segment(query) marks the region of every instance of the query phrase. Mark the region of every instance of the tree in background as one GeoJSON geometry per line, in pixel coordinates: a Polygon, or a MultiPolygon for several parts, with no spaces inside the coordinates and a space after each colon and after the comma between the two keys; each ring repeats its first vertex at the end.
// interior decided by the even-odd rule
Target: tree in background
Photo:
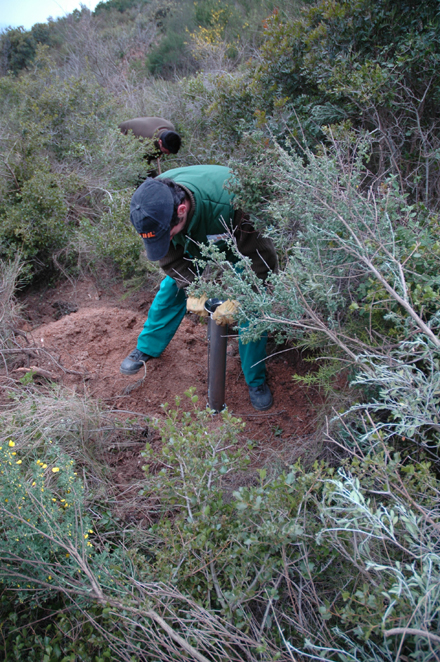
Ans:
{"type": "Polygon", "coordinates": [[[439,57],[440,20],[437,1],[431,0],[422,6],[409,0],[398,4],[389,1],[346,0],[339,2],[320,2],[310,8],[304,8],[300,18],[288,19],[277,10],[264,23],[264,41],[256,57],[232,77],[221,74],[204,82],[204,75],[189,83],[188,96],[197,99],[199,108],[205,116],[214,140],[230,152],[238,145],[244,132],[264,129],[266,139],[275,139],[284,147],[290,142],[300,154],[303,147],[317,148],[326,142],[326,134],[320,127],[338,124],[371,133],[372,140],[368,166],[373,174],[380,177],[391,172],[398,177],[401,190],[411,193],[412,199],[435,205],[440,187],[437,159],[439,124],[439,57]]]}
{"type": "Polygon", "coordinates": [[[38,45],[46,45],[55,48],[59,43],[59,39],[54,28],[52,21],[48,23],[38,23],[33,26],[30,31],[26,31],[23,27],[13,28],[8,28],[0,35],[0,71],[1,75],[5,75],[9,71],[15,75],[21,71],[31,66],[35,58],[38,45]]]}

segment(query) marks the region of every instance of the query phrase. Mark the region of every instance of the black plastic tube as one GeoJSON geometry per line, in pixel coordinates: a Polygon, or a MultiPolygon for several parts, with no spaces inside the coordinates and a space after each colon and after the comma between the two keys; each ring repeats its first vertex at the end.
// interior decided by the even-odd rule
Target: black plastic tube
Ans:
{"type": "Polygon", "coordinates": [[[212,314],[223,301],[216,299],[209,299],[205,304],[205,308],[209,313],[207,334],[208,340],[208,407],[217,413],[221,411],[225,408],[226,358],[228,326],[219,326],[212,318],[212,314]]]}

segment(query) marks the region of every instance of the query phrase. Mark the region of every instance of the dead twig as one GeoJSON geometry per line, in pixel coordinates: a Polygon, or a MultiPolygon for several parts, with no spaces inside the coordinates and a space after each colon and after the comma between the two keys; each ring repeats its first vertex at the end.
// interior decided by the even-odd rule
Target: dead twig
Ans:
{"type": "Polygon", "coordinates": [[[25,367],[21,367],[14,370],[13,372],[21,372],[26,374],[29,373],[33,373],[32,377],[42,377],[48,379],[52,381],[58,381],[58,377],[52,373],[36,366],[30,366],[29,368],[25,367]]]}
{"type": "Polygon", "coordinates": [[[432,641],[440,644],[440,636],[434,634],[427,631],[415,628],[401,628],[397,627],[389,630],[384,631],[384,636],[387,637],[401,634],[406,635],[410,635],[421,636],[426,638],[432,641]]]}
{"type": "Polygon", "coordinates": [[[133,390],[139,386],[141,386],[145,380],[147,375],[146,366],[146,361],[142,361],[142,362],[144,366],[144,373],[143,377],[132,384],[128,385],[122,392],[122,395],[126,395],[130,394],[133,390]]]}
{"type": "Polygon", "coordinates": [[[87,376],[88,372],[82,372],[71,370],[66,368],[55,359],[53,355],[44,348],[34,347],[25,347],[17,349],[0,349],[0,355],[7,354],[18,354],[23,353],[28,355],[32,357],[32,358],[36,358],[36,353],[40,352],[44,354],[62,371],[67,374],[74,374],[83,377],[87,376]]]}
{"type": "Polygon", "coordinates": [[[250,414],[234,412],[234,416],[237,416],[249,418],[266,418],[270,417],[277,416],[286,412],[285,408],[284,410],[275,411],[275,412],[256,414],[250,414]]]}

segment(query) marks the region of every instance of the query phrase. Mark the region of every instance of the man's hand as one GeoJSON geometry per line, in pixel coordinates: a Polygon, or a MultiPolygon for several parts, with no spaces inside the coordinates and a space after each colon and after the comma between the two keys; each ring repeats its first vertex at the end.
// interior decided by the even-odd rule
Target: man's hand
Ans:
{"type": "Polygon", "coordinates": [[[209,313],[205,310],[205,302],[207,301],[207,297],[208,296],[204,295],[200,298],[192,297],[188,297],[186,306],[188,312],[195,313],[202,317],[208,317],[209,313]]]}
{"type": "Polygon", "coordinates": [[[228,299],[217,308],[212,315],[212,319],[219,325],[224,326],[234,324],[236,316],[236,313],[239,307],[238,301],[228,299]]]}

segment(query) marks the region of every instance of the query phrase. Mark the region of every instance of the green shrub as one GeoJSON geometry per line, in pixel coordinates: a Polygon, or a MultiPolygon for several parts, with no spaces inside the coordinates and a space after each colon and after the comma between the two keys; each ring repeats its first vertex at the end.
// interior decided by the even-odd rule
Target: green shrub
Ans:
{"type": "Polygon", "coordinates": [[[85,218],[80,220],[79,226],[71,243],[71,251],[78,254],[80,266],[98,270],[113,264],[117,267],[120,274],[124,279],[155,274],[159,276],[160,268],[144,258],[143,243],[130,222],[130,206],[131,192],[117,194],[110,205],[110,209],[100,217],[98,222],[85,218]]]}
{"type": "Polygon", "coordinates": [[[179,72],[187,73],[191,59],[185,48],[185,36],[172,31],[165,36],[156,48],[149,55],[147,61],[148,68],[151,74],[167,78],[171,78],[179,72]]]}
{"type": "Polygon", "coordinates": [[[55,48],[59,43],[59,38],[54,29],[52,23],[35,23],[30,30],[26,30],[21,26],[17,28],[7,28],[0,36],[0,52],[2,56],[2,74],[10,73],[17,75],[23,70],[29,68],[33,63],[35,59],[39,45],[47,45],[55,48]]]}
{"type": "Polygon", "coordinates": [[[372,137],[368,167],[375,176],[385,177],[392,172],[398,179],[401,193],[410,193],[412,201],[435,206],[439,172],[436,163],[438,144],[438,71],[440,22],[436,0],[424,3],[421,13],[417,2],[405,1],[399,7],[392,1],[346,0],[330,3],[324,0],[304,9],[300,17],[289,18],[277,9],[264,23],[264,39],[257,56],[233,76],[223,73],[209,77],[200,74],[197,85],[190,81],[188,93],[197,100],[204,122],[208,120],[213,139],[229,155],[240,141],[244,133],[262,129],[268,141],[275,140],[288,151],[295,150],[302,155],[304,149],[319,150],[321,144],[327,142],[325,127],[337,124],[353,127],[356,132],[370,131],[372,137]]]}
{"type": "Polygon", "coordinates": [[[131,9],[140,5],[138,4],[146,4],[148,0],[103,0],[96,5],[94,12],[95,15],[99,15],[100,13],[108,11],[115,10],[122,13],[128,9],[131,9]]]}
{"type": "MultiPolygon", "coordinates": [[[[144,454],[148,461],[145,493],[156,499],[158,520],[151,530],[158,538],[150,571],[153,577],[172,583],[208,610],[218,612],[242,631],[259,631],[261,650],[277,659],[291,652],[302,655],[314,653],[330,660],[371,660],[372,651],[376,651],[378,660],[392,660],[401,641],[388,632],[418,622],[405,638],[401,653],[424,661],[440,627],[436,605],[440,596],[440,559],[437,546],[439,484],[428,463],[411,464],[382,445],[376,454],[368,453],[345,460],[339,471],[317,462],[308,473],[298,465],[278,474],[261,469],[241,484],[247,450],[236,445],[242,424],[226,412],[213,428],[212,414],[206,411],[185,411],[178,399],[176,410],[166,407],[167,418],[161,429],[163,446],[159,458],[148,444],[144,454]],[[423,500],[417,495],[424,490],[423,500]]],[[[383,439],[383,431],[377,426],[374,433],[383,439]]],[[[193,391],[187,394],[195,401],[193,391]]]]}
{"type": "MultiPolygon", "coordinates": [[[[61,452],[57,444],[47,444],[43,455],[21,453],[11,438],[1,449],[0,462],[1,523],[0,552],[2,563],[0,574],[0,582],[13,591],[17,602],[28,602],[32,605],[42,605],[53,593],[66,592],[83,580],[87,583],[90,578],[89,565],[99,566],[109,554],[96,552],[93,537],[92,521],[84,508],[83,484],[74,471],[73,460],[61,452]]],[[[90,588],[93,593],[97,590],[92,581],[90,588]]],[[[79,590],[79,594],[87,595],[87,590],[79,590]]]]}
{"type": "Polygon", "coordinates": [[[98,621],[95,626],[79,609],[75,609],[67,600],[61,599],[47,603],[44,607],[30,609],[28,605],[12,605],[5,595],[0,600],[0,616],[2,624],[2,641],[0,649],[4,662],[60,662],[74,662],[78,659],[88,662],[104,662],[114,657],[106,636],[100,629],[108,622],[108,618],[102,618],[102,610],[91,605],[88,609],[89,615],[98,621]]]}
{"type": "Polygon", "coordinates": [[[93,225],[100,216],[108,211],[113,192],[132,186],[146,169],[141,142],[123,135],[117,128],[118,119],[116,102],[86,74],[63,81],[53,72],[51,60],[42,52],[37,60],[39,67],[31,74],[16,80],[0,79],[5,129],[0,139],[5,155],[0,164],[1,171],[4,176],[0,190],[0,258],[10,259],[20,250],[29,276],[50,271],[53,267],[52,256],[64,250],[70,244],[81,217],[93,225]]]}
{"type": "MultiPolygon", "coordinates": [[[[367,413],[359,412],[357,428],[351,424],[352,451],[339,470],[317,462],[307,470],[298,465],[279,472],[273,466],[249,472],[252,444],[243,445],[243,424],[226,411],[219,417],[198,408],[194,391],[189,391],[190,405],[178,400],[175,408],[165,407],[166,417],[161,426],[162,448],[160,452],[147,445],[145,455],[149,468],[142,489],[156,523],[145,534],[125,528],[122,545],[118,541],[118,523],[110,516],[100,517],[102,500],[88,509],[89,494],[75,472],[71,457],[81,458],[74,446],[75,438],[90,447],[86,426],[77,422],[73,410],[57,391],[51,418],[46,413],[49,403],[35,396],[34,403],[3,414],[0,521],[1,575],[4,599],[0,602],[6,640],[19,661],[25,658],[34,636],[36,652],[42,649],[50,662],[62,651],[65,656],[83,654],[85,660],[106,659],[108,644],[117,660],[128,652],[141,660],[185,660],[187,653],[172,638],[177,634],[213,660],[264,662],[311,654],[331,660],[394,660],[400,646],[401,654],[425,662],[440,630],[437,606],[440,598],[440,559],[437,546],[439,483],[429,463],[394,453],[386,444],[386,426],[372,425],[367,413]],[[26,630],[25,621],[54,613],[51,628],[26,630]],[[91,638],[88,653],[80,647],[85,637],[91,638]],[[27,604],[38,601],[38,605],[23,611],[27,604]],[[172,631],[162,629],[164,617],[172,631]],[[11,589],[17,604],[11,609],[11,589]],[[362,438],[361,426],[370,433],[362,438]],[[112,545],[105,530],[112,531],[112,545]]],[[[334,427],[334,440],[348,448],[343,436],[334,427]]],[[[87,485],[92,483],[93,465],[87,465],[87,485]]]]}
{"type": "Polygon", "coordinates": [[[68,217],[68,195],[76,178],[72,177],[66,180],[47,171],[40,170],[24,183],[13,205],[8,205],[1,218],[2,250],[2,258],[11,259],[19,250],[23,259],[33,263],[35,272],[50,269],[51,257],[54,252],[68,242],[72,228],[72,222],[68,217]]]}
{"type": "Polygon", "coordinates": [[[224,294],[238,299],[243,307],[240,321],[251,320],[250,333],[268,330],[303,340],[304,331],[326,335],[331,343],[338,346],[354,361],[357,354],[375,350],[376,334],[384,351],[384,342],[389,346],[397,340],[403,341],[412,333],[424,333],[438,348],[436,297],[439,260],[437,245],[436,217],[429,219],[424,206],[414,206],[399,190],[395,178],[363,191],[364,155],[368,153],[369,135],[364,144],[355,141],[352,134],[328,131],[333,149],[319,155],[306,151],[307,161],[284,150],[265,150],[263,140],[249,139],[251,157],[248,162],[236,160],[234,164],[235,177],[231,185],[237,207],[253,211],[255,224],[272,237],[281,253],[281,271],[269,277],[270,287],[264,289],[253,274],[249,260],[243,259],[238,273],[226,268],[226,262],[211,249],[204,251],[223,267],[224,294]]]}

